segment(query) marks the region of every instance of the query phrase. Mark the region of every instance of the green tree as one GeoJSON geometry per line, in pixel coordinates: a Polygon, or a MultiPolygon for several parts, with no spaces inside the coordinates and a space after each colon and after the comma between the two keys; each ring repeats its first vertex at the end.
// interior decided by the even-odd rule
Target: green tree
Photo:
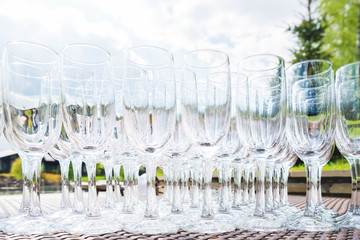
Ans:
{"type": "Polygon", "coordinates": [[[313,17],[317,9],[314,5],[313,0],[308,0],[306,6],[307,10],[307,14],[305,15],[302,14],[302,20],[300,24],[288,28],[287,31],[289,31],[297,37],[298,48],[291,50],[294,58],[291,63],[294,63],[305,60],[312,59],[328,59],[330,56],[329,52],[323,50],[323,46],[324,44],[323,40],[327,27],[326,23],[323,18],[319,17],[313,17]]]}
{"type": "Polygon", "coordinates": [[[336,70],[343,65],[360,60],[360,9],[360,0],[320,0],[319,12],[326,21],[329,27],[326,28],[325,33],[323,50],[331,54],[330,60],[334,66],[334,70],[336,70]]]}
{"type": "Polygon", "coordinates": [[[12,163],[10,171],[11,176],[18,180],[22,179],[22,169],[21,160],[19,157],[12,163]]]}

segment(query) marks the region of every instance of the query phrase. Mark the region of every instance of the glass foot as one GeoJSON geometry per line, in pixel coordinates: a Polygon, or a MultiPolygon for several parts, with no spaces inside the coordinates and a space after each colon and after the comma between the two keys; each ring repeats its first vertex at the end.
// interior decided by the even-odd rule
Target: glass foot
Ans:
{"type": "Polygon", "coordinates": [[[134,233],[145,234],[164,234],[177,232],[179,230],[179,226],[173,223],[164,220],[158,219],[146,219],[146,218],[141,221],[135,224],[127,224],[124,226],[124,230],[128,232],[134,233]]]}
{"type": "Polygon", "coordinates": [[[170,214],[164,217],[163,220],[166,221],[173,223],[179,226],[180,226],[189,222],[192,219],[188,219],[187,215],[184,213],[170,213],[170,214]]]}
{"type": "Polygon", "coordinates": [[[235,230],[235,226],[232,221],[227,221],[211,219],[207,219],[201,218],[200,220],[191,222],[182,226],[181,229],[185,231],[199,233],[211,233],[213,234],[218,233],[229,232],[235,230]]]}
{"type": "Polygon", "coordinates": [[[113,221],[109,221],[101,216],[97,217],[89,217],[83,216],[79,221],[75,222],[74,222],[70,225],[65,226],[65,231],[72,234],[80,234],[95,235],[109,233],[116,232],[122,230],[123,225],[120,223],[113,221]]]}
{"type": "Polygon", "coordinates": [[[53,221],[61,221],[67,218],[68,218],[68,216],[72,214],[72,210],[70,209],[62,209],[58,210],[54,212],[47,214],[46,217],[47,218],[53,221]]]}
{"type": "Polygon", "coordinates": [[[334,231],[338,229],[340,227],[332,222],[329,222],[322,220],[317,219],[316,217],[311,217],[303,216],[300,218],[295,220],[286,227],[291,230],[310,231],[334,231]]]}
{"type": "Polygon", "coordinates": [[[336,218],[340,217],[340,214],[337,212],[325,207],[326,206],[320,205],[316,207],[316,211],[315,213],[317,217],[318,218],[327,221],[331,221],[336,222],[336,218]]]}
{"type": "Polygon", "coordinates": [[[60,231],[60,228],[52,221],[43,216],[34,217],[28,216],[24,214],[20,214],[22,215],[17,215],[13,217],[9,217],[4,223],[3,227],[3,231],[6,233],[19,234],[41,234],[50,233],[58,231],[60,231]]]}
{"type": "Polygon", "coordinates": [[[282,231],[286,229],[285,222],[284,224],[284,219],[281,218],[281,216],[274,214],[265,214],[265,215],[261,217],[257,216],[251,216],[246,218],[242,218],[238,221],[236,222],[236,226],[240,229],[242,229],[250,231],[260,231],[271,232],[282,231]]]}
{"type": "Polygon", "coordinates": [[[124,213],[120,212],[116,215],[118,216],[112,221],[118,222],[124,225],[127,224],[139,222],[144,218],[143,215],[144,214],[135,213],[137,212],[131,213],[124,213]]]}
{"type": "Polygon", "coordinates": [[[340,227],[341,228],[354,228],[359,229],[360,227],[360,215],[356,215],[350,212],[348,212],[336,218],[336,222],[340,227]]]}

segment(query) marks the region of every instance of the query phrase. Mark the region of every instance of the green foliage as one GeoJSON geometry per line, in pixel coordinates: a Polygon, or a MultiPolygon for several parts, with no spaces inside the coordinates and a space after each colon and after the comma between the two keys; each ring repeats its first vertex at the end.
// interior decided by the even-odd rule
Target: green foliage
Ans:
{"type": "Polygon", "coordinates": [[[319,12],[326,21],[329,27],[326,28],[324,38],[324,43],[323,49],[329,53],[331,53],[331,57],[329,59],[334,65],[335,72],[340,67],[349,63],[354,62],[359,60],[359,19],[360,9],[358,0],[320,0],[319,12]]]}
{"type": "MultiPolygon", "coordinates": [[[[343,157],[337,149],[336,147],[333,155],[331,159],[323,168],[324,171],[331,170],[350,170],[350,165],[347,160],[343,157]]],[[[291,171],[305,171],[305,167],[303,162],[300,160],[298,160],[296,164],[291,168],[291,171]]]]}
{"type": "Polygon", "coordinates": [[[326,23],[323,18],[314,18],[312,10],[313,4],[312,0],[308,0],[307,7],[307,16],[303,16],[302,21],[299,25],[287,28],[287,31],[289,31],[297,37],[298,48],[291,50],[294,57],[292,63],[310,59],[327,59],[331,56],[328,52],[323,50],[323,44],[324,46],[323,38],[325,37],[326,23]]]}
{"type": "Polygon", "coordinates": [[[73,169],[72,162],[70,162],[69,167],[69,180],[72,180],[73,182],[74,178],[74,174],[73,169]]]}
{"type": "Polygon", "coordinates": [[[21,178],[22,180],[22,170],[21,159],[19,158],[17,158],[12,164],[10,171],[10,175],[16,179],[20,180],[21,178]]]}

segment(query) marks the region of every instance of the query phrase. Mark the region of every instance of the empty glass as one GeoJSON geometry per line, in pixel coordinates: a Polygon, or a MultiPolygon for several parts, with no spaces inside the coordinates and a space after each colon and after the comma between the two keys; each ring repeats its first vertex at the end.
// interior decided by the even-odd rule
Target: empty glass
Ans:
{"type": "Polygon", "coordinates": [[[310,231],[326,231],[335,230],[338,228],[333,222],[329,222],[325,219],[320,217],[316,214],[316,208],[318,204],[317,195],[318,182],[320,182],[318,170],[322,164],[330,159],[334,148],[335,124],[334,80],[333,77],[332,65],[329,61],[323,60],[311,60],[297,63],[287,69],[287,123],[286,132],[289,143],[294,151],[305,164],[306,170],[307,181],[305,210],[303,216],[291,222],[288,227],[292,229],[310,231]]]}
{"type": "Polygon", "coordinates": [[[340,223],[342,227],[353,227],[358,228],[360,225],[360,211],[359,213],[360,201],[358,200],[357,183],[360,176],[360,169],[358,169],[360,165],[360,154],[359,150],[360,144],[360,125],[357,124],[360,122],[360,89],[359,82],[360,76],[359,72],[360,66],[360,62],[355,62],[341,67],[336,73],[336,103],[337,117],[335,138],[337,147],[341,153],[348,161],[351,167],[352,191],[351,201],[347,213],[350,218],[340,223]]]}
{"type": "Polygon", "coordinates": [[[275,231],[285,229],[284,222],[271,212],[272,208],[266,208],[272,195],[272,170],[274,164],[278,158],[281,151],[281,143],[284,138],[286,97],[284,61],[281,57],[269,54],[261,54],[248,57],[240,62],[238,72],[247,76],[247,81],[240,80],[238,84],[237,99],[237,127],[240,137],[248,150],[250,157],[255,160],[256,168],[256,183],[255,187],[256,197],[256,203],[254,216],[243,221],[238,221],[238,227],[246,230],[265,231],[275,231]]]}
{"type": "Polygon", "coordinates": [[[59,74],[60,64],[60,59],[57,53],[49,48],[35,43],[27,42],[11,42],[5,46],[3,57],[2,90],[4,119],[7,139],[11,143],[18,153],[22,160],[23,170],[23,176],[26,185],[24,189],[26,192],[23,196],[22,209],[29,210],[28,214],[8,219],[3,228],[4,232],[25,234],[32,233],[40,234],[57,230],[53,222],[44,217],[40,205],[40,173],[41,161],[45,154],[56,144],[60,134],[62,123],[60,80],[59,74]],[[30,202],[28,198],[30,195],[30,202]]]}
{"type": "Polygon", "coordinates": [[[199,49],[186,54],[184,58],[184,68],[193,71],[196,77],[195,81],[190,79],[184,79],[182,83],[182,113],[184,130],[192,142],[193,146],[197,148],[202,156],[204,193],[203,198],[203,204],[201,218],[193,221],[183,226],[182,229],[192,232],[198,232],[215,233],[231,231],[235,229],[234,223],[224,220],[216,220],[212,201],[212,192],[211,188],[212,180],[212,174],[215,167],[215,156],[221,146],[222,141],[228,132],[230,124],[231,90],[231,85],[229,63],[229,59],[227,55],[220,51],[208,49],[199,49]]]}
{"type": "Polygon", "coordinates": [[[66,231],[79,234],[97,234],[110,232],[114,232],[121,229],[122,225],[116,222],[109,222],[104,220],[101,216],[100,209],[97,202],[96,175],[96,164],[99,160],[98,156],[102,153],[109,144],[110,140],[114,133],[115,117],[115,110],[114,89],[112,67],[110,54],[101,48],[96,46],[84,44],[72,44],[63,48],[61,52],[63,86],[62,91],[63,95],[64,125],[66,132],[73,147],[83,155],[83,160],[86,164],[88,176],[88,204],[86,212],[86,216],[82,220],[67,227],[66,231]]]}
{"type": "Polygon", "coordinates": [[[129,49],[126,56],[126,60],[127,66],[136,66],[142,68],[146,71],[146,77],[135,79],[124,79],[123,88],[124,93],[123,104],[125,130],[130,141],[133,145],[140,153],[146,168],[146,177],[147,185],[146,206],[144,219],[138,223],[126,224],[124,229],[130,232],[150,234],[153,233],[164,233],[175,232],[179,229],[177,225],[170,222],[159,219],[159,214],[157,204],[155,186],[156,167],[158,166],[161,154],[174,131],[176,119],[176,103],[175,78],[173,70],[173,56],[166,50],[161,48],[149,46],[141,46],[129,49]]]}

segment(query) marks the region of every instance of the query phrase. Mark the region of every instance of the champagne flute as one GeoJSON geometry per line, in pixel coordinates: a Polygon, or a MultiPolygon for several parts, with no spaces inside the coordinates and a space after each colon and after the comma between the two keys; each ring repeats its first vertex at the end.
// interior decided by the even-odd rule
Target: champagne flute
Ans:
{"type": "Polygon", "coordinates": [[[63,85],[63,96],[64,126],[69,139],[72,145],[82,156],[87,168],[88,178],[88,205],[86,211],[86,217],[79,221],[67,227],[66,231],[77,234],[98,234],[118,231],[122,229],[122,225],[116,222],[112,222],[105,221],[100,211],[97,200],[96,177],[96,166],[99,154],[103,153],[105,149],[110,143],[111,138],[114,133],[115,115],[114,89],[111,59],[110,54],[102,48],[92,45],[84,44],[71,44],[62,49],[61,54],[63,85]]]}
{"type": "Polygon", "coordinates": [[[336,224],[325,219],[321,219],[316,212],[316,208],[318,204],[317,197],[318,182],[320,182],[318,171],[321,165],[330,159],[334,149],[335,119],[334,85],[332,65],[329,61],[323,60],[310,60],[297,63],[287,69],[287,118],[286,135],[292,149],[305,164],[307,177],[307,184],[306,199],[304,215],[291,222],[288,227],[292,229],[312,231],[327,231],[339,229],[336,224]]]}
{"type": "Polygon", "coordinates": [[[184,58],[184,68],[193,71],[196,77],[195,81],[191,81],[187,79],[182,82],[182,112],[184,129],[187,135],[191,140],[194,147],[198,148],[202,157],[204,192],[202,213],[201,218],[182,226],[183,230],[194,232],[217,233],[231,231],[235,229],[233,223],[226,220],[215,220],[215,216],[214,209],[212,205],[212,192],[211,187],[213,170],[215,165],[214,158],[220,147],[222,141],[228,132],[230,124],[231,90],[229,62],[228,56],[224,53],[220,51],[208,49],[200,49],[187,53],[184,58]]]}
{"type": "Polygon", "coordinates": [[[174,131],[176,118],[176,103],[175,80],[174,74],[171,70],[173,66],[173,56],[166,50],[161,48],[149,46],[142,46],[129,49],[126,58],[127,66],[136,66],[142,68],[146,71],[146,78],[136,79],[124,79],[124,96],[123,105],[125,130],[130,141],[136,149],[140,152],[146,168],[147,194],[146,206],[144,219],[138,223],[125,225],[124,229],[130,232],[150,234],[175,232],[179,229],[177,225],[160,219],[157,204],[155,186],[156,166],[159,164],[160,156],[174,131]],[[169,75],[161,75],[160,71],[169,68],[169,75]]]}
{"type": "Polygon", "coordinates": [[[19,217],[11,218],[5,224],[3,228],[4,232],[11,233],[19,233],[24,234],[35,233],[39,234],[56,231],[57,229],[53,222],[45,218],[42,212],[40,201],[40,173],[41,161],[44,156],[55,144],[59,138],[62,122],[60,80],[59,76],[60,62],[59,56],[54,50],[39,44],[28,42],[11,42],[6,45],[3,54],[2,92],[3,102],[3,108],[6,137],[16,150],[23,161],[23,178],[28,179],[24,182],[31,185],[25,187],[26,194],[23,195],[23,207],[30,209],[28,214],[19,217]],[[30,195],[30,202],[26,198],[30,195]]]}
{"type": "Polygon", "coordinates": [[[278,158],[281,151],[281,143],[284,139],[286,100],[284,61],[281,57],[269,54],[260,54],[247,57],[239,63],[239,67],[238,72],[247,76],[247,81],[240,81],[238,85],[237,104],[237,122],[239,134],[246,146],[251,158],[255,159],[256,169],[256,183],[255,187],[256,197],[255,211],[253,217],[238,222],[238,227],[248,230],[261,231],[274,231],[283,230],[285,227],[285,223],[271,212],[272,209],[266,203],[271,203],[272,190],[271,183],[273,166],[278,158]]]}

